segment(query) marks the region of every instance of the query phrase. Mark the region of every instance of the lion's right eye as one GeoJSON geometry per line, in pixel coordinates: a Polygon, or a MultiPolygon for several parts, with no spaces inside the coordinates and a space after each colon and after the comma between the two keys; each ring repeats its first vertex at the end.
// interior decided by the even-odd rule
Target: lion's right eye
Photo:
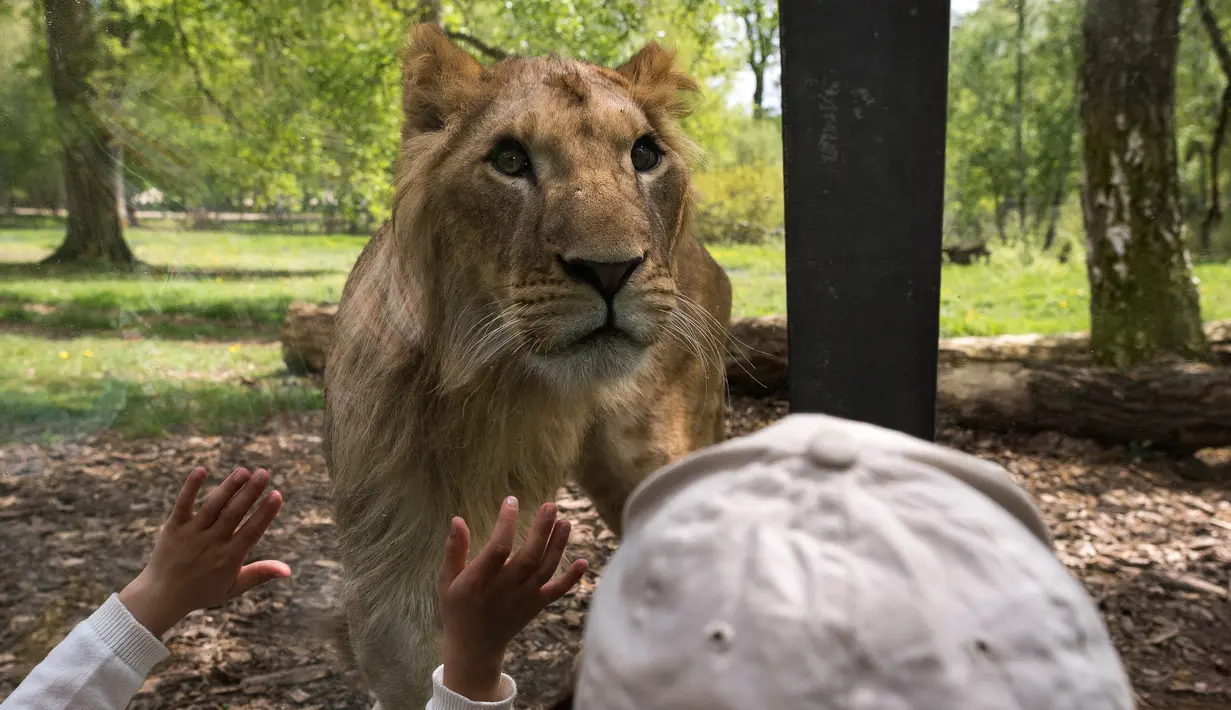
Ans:
{"type": "Polygon", "coordinates": [[[519,177],[529,174],[531,169],[529,157],[525,149],[519,142],[509,139],[498,143],[489,156],[490,163],[496,170],[508,176],[519,177]]]}

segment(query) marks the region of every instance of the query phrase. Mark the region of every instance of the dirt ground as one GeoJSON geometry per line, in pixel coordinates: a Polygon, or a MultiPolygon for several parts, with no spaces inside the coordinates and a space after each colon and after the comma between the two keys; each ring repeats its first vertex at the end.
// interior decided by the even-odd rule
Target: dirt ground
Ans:
{"type": "MultiPolygon", "coordinates": [[[[130,442],[114,437],[51,446],[17,445],[0,448],[0,543],[4,572],[0,579],[0,697],[5,696],[67,631],[139,571],[153,536],[188,470],[199,464],[212,471],[211,486],[235,465],[269,468],[286,501],[284,511],[255,553],[288,561],[295,575],[224,607],[192,615],[168,634],[172,658],[154,670],[133,708],[369,708],[372,701],[337,666],[332,650],[313,625],[335,596],[341,571],[331,555],[333,536],[319,436],[320,414],[313,413],[280,420],[241,435],[225,437],[178,436],[130,442]]],[[[1082,580],[1100,605],[1146,708],[1231,710],[1231,449],[1202,452],[1200,459],[1181,462],[1051,435],[1001,436],[944,427],[940,441],[1003,463],[1029,489],[1050,519],[1062,561],[1082,580]]],[[[584,614],[601,567],[616,543],[583,496],[571,487],[561,492],[560,507],[574,522],[574,548],[595,566],[578,588],[535,622],[511,650],[508,670],[518,680],[527,708],[550,700],[562,686],[580,638],[584,614]]],[[[785,414],[785,402],[735,401],[730,421],[733,434],[748,433],[785,414]]]]}

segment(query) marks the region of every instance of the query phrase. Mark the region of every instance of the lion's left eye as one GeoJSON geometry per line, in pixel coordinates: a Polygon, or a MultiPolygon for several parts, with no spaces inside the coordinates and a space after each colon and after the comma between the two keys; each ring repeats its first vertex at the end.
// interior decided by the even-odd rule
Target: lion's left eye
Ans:
{"type": "Polygon", "coordinates": [[[634,169],[639,172],[648,172],[658,166],[662,157],[662,152],[652,138],[648,135],[640,137],[634,144],[631,151],[631,158],[634,169]]]}
{"type": "Polygon", "coordinates": [[[488,160],[497,171],[512,177],[520,177],[528,175],[532,169],[529,157],[525,148],[517,140],[506,139],[499,142],[488,156],[488,160]]]}

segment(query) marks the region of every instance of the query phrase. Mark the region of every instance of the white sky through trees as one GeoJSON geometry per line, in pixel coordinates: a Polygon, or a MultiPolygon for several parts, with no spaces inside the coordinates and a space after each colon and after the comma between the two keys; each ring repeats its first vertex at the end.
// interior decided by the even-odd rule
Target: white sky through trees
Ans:
{"type": "MultiPolygon", "coordinates": [[[[751,110],[751,102],[754,86],[753,74],[748,70],[743,70],[737,76],[731,93],[726,100],[732,105],[744,106],[751,110]]],[[[764,102],[766,108],[773,113],[777,113],[781,111],[780,96],[780,76],[779,67],[776,63],[768,68],[767,72],[764,102]]],[[[951,0],[951,10],[954,16],[963,15],[975,9],[982,0],[951,0]]]]}

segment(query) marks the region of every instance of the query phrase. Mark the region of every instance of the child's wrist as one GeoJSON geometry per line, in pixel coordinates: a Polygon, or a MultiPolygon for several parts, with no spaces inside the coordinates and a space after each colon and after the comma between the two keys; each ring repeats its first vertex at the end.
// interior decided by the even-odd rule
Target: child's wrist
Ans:
{"type": "Polygon", "coordinates": [[[160,638],[183,618],[184,614],[177,612],[168,605],[165,593],[139,575],[118,594],[119,599],[124,605],[132,616],[154,636],[160,638]]]}
{"type": "Polygon", "coordinates": [[[495,702],[505,699],[500,695],[503,672],[503,652],[478,654],[461,651],[455,652],[447,648],[444,655],[443,684],[454,692],[476,702],[495,702]]]}

